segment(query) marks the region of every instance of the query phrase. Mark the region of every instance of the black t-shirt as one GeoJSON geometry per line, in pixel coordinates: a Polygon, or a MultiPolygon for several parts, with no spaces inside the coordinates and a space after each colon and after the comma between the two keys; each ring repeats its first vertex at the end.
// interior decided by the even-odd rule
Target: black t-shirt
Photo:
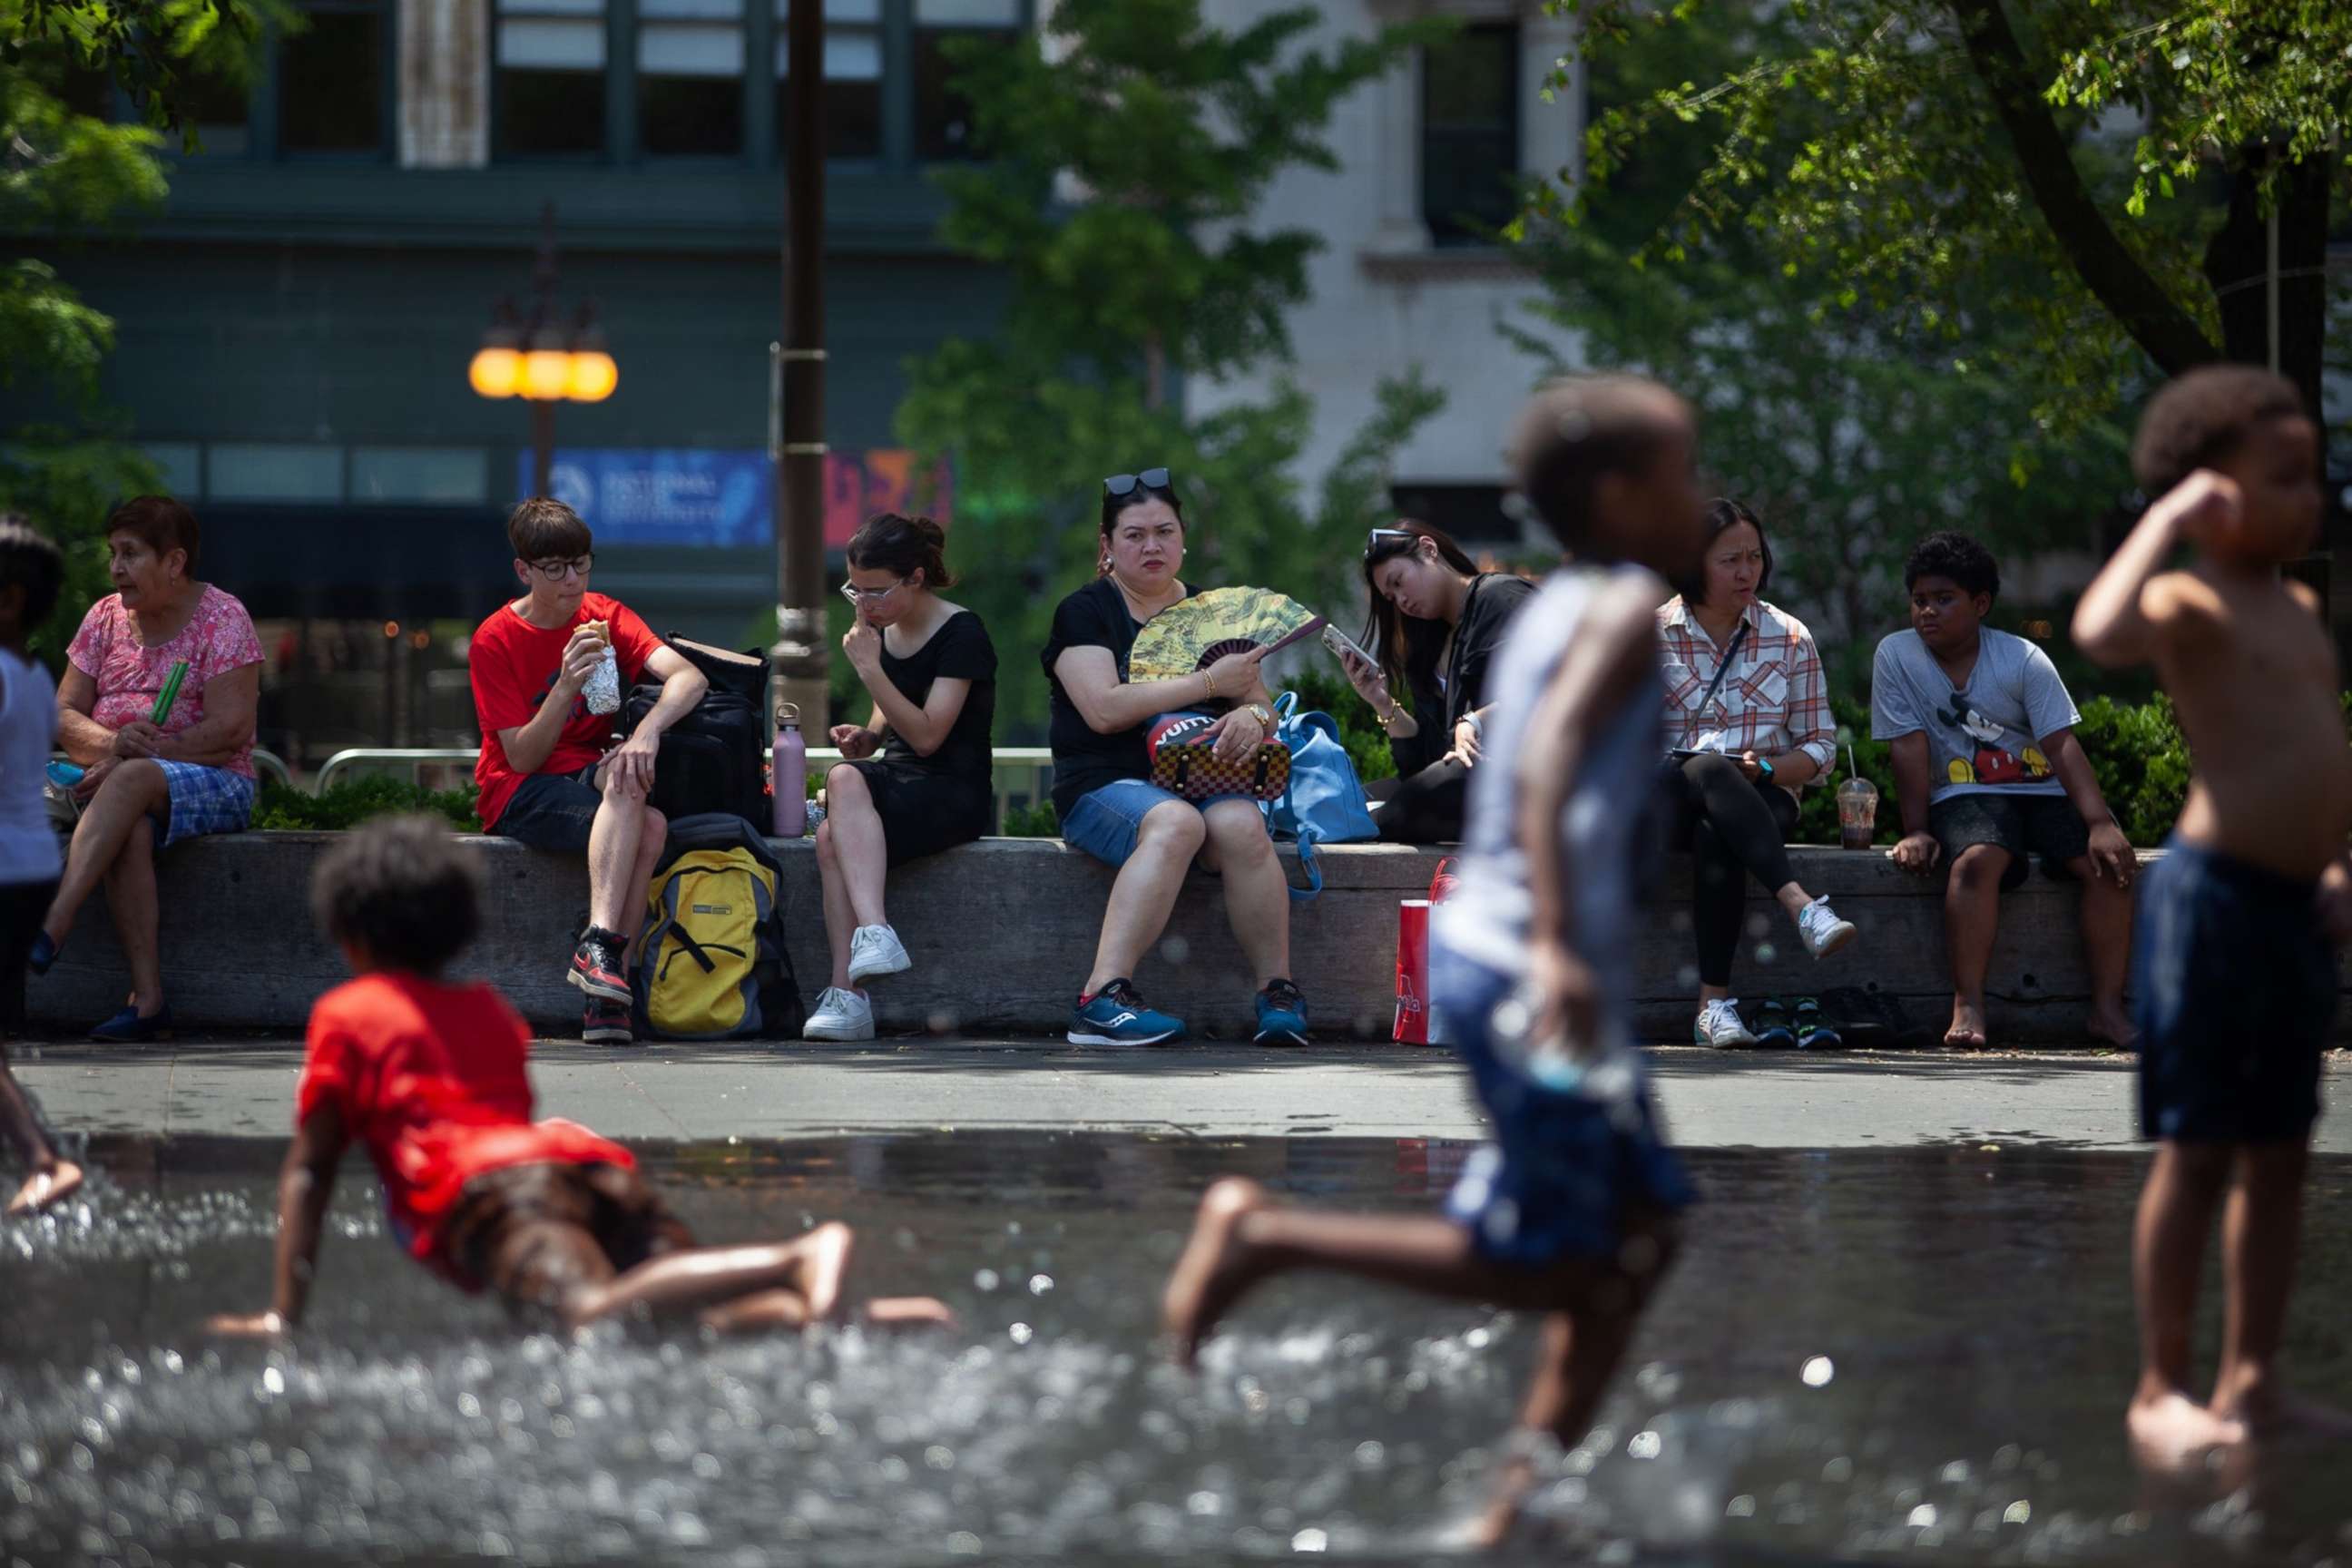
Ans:
{"type": "MultiPolygon", "coordinates": [[[[1444,661],[1415,671],[1409,684],[1419,731],[1412,737],[1390,742],[1400,775],[1408,776],[1434,763],[1453,746],[1453,730],[1465,713],[1486,705],[1486,682],[1510,621],[1536,591],[1536,584],[1509,574],[1483,574],[1474,576],[1444,661]]],[[[1444,637],[1443,622],[1416,623],[1416,628],[1425,625],[1444,637]]]]}
{"type": "MultiPolygon", "coordinates": [[[[1063,651],[1076,647],[1104,647],[1112,652],[1119,680],[1127,680],[1129,657],[1141,624],[1134,620],[1115,582],[1105,576],[1070,594],[1059,604],[1041,660],[1050,686],[1050,744],[1055,763],[1052,800],[1058,816],[1066,818],[1080,796],[1118,779],[1150,777],[1150,763],[1146,742],[1149,721],[1116,733],[1101,734],[1092,730],[1068,696],[1055,670],[1063,651]]],[[[1194,590],[1187,584],[1183,596],[1190,597],[1194,590]]]]}
{"type": "Polygon", "coordinates": [[[880,741],[880,756],[978,784],[984,790],[992,787],[991,752],[997,655],[978,615],[961,609],[940,626],[921,647],[904,659],[891,654],[886,635],[881,658],[881,670],[901,695],[919,709],[925,705],[936,679],[965,679],[971,683],[964,702],[944,742],[927,758],[919,754],[887,725],[880,741]]]}

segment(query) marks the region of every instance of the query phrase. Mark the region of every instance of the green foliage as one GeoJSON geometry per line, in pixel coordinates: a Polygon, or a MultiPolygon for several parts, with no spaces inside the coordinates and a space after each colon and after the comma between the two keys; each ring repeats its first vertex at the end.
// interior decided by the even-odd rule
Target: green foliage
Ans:
{"type": "MultiPolygon", "coordinates": [[[[157,125],[173,123],[178,86],[189,70],[242,81],[252,70],[260,18],[278,16],[278,0],[264,0],[268,12],[244,0],[184,0],[120,5],[66,0],[0,0],[0,234],[67,252],[77,236],[114,226],[161,202],[165,193],[162,136],[149,125],[118,125],[69,106],[89,100],[93,73],[112,73],[157,125]]],[[[33,648],[55,667],[89,603],[106,591],[101,543],[90,532],[116,500],[161,487],[157,470],[126,442],[124,423],[99,397],[99,372],[113,343],[113,321],[84,301],[54,261],[20,254],[0,263],[0,387],[47,399],[57,419],[12,430],[0,454],[0,508],[23,513],[66,548],[69,573],[57,615],[33,637],[33,648]]]]}
{"type": "Polygon", "coordinates": [[[1033,805],[1012,807],[1005,812],[998,830],[999,836],[1016,837],[1054,837],[1059,835],[1058,816],[1050,802],[1040,802],[1033,805]]]}
{"type": "MultiPolygon", "coordinates": [[[[954,458],[958,478],[950,563],[968,578],[954,595],[983,616],[1000,649],[1043,646],[1057,600],[1093,575],[1101,476],[1160,464],[1174,470],[1188,523],[1188,581],[1270,585],[1320,606],[1346,592],[1347,537],[1380,515],[1389,456],[1442,398],[1413,374],[1382,385],[1377,412],[1309,506],[1291,471],[1310,431],[1311,401],[1278,371],[1289,352],[1283,314],[1307,296],[1306,263],[1322,241],[1299,228],[1258,233],[1248,224],[1271,180],[1294,166],[1332,167],[1323,131],[1337,100],[1439,28],[1419,24],[1322,51],[1298,47],[1316,19],[1311,8],[1279,11],[1230,33],[1204,24],[1197,0],[1067,0],[1037,32],[1008,44],[951,43],[985,161],[937,173],[950,203],[942,235],[960,252],[1003,267],[1011,288],[1008,308],[995,337],[951,340],[911,364],[898,428],[910,446],[954,458]],[[1224,399],[1189,417],[1174,383],[1254,377],[1273,368],[1271,389],[1255,400],[1224,399]]],[[[999,689],[999,739],[1034,730],[1045,709],[1043,681],[1008,678],[999,689]]]]}
{"type": "Polygon", "coordinates": [[[84,99],[118,86],[148,126],[157,131],[178,131],[189,151],[198,146],[193,111],[195,95],[205,80],[246,85],[256,69],[265,23],[288,33],[306,26],[301,9],[282,0],[0,0],[0,75],[41,70],[71,77],[84,99]]]}
{"type": "Polygon", "coordinates": [[[267,778],[261,783],[252,822],[254,829],[340,831],[387,815],[417,811],[446,817],[457,831],[477,833],[483,831],[475,809],[477,792],[473,785],[439,793],[403,780],[379,775],[338,784],[318,796],[267,778]]]}
{"type": "Polygon", "coordinates": [[[2123,705],[2102,697],[2083,703],[2075,733],[2091,761],[2103,795],[2132,844],[2142,847],[2159,845],[2170,833],[2185,802],[2192,769],[2190,756],[2169,697],[2160,693],[2145,705],[2123,705]]]}
{"type": "MultiPolygon", "coordinates": [[[[1632,253],[1637,264],[1670,268],[1699,258],[1759,262],[1759,276],[1780,276],[1824,323],[1853,321],[2030,388],[2032,420],[2020,444],[2094,426],[2117,407],[2151,366],[2170,374],[2219,356],[2261,359],[2262,313],[2226,308],[2220,289],[2242,278],[2246,247],[2260,250],[2261,211],[2228,202],[2233,187],[2302,204],[2290,233],[2326,230],[2327,196],[2347,191],[2352,108],[2344,63],[2352,47],[2352,9],[2326,0],[1812,0],[1769,9],[1624,0],[1554,0],[1580,19],[1592,68],[1617,53],[1705,46],[1728,9],[1751,19],[1743,50],[1654,80],[1590,123],[1582,186],[1541,194],[1522,226],[1583,217],[1596,194],[1641,172],[1660,147],[1696,146],[1698,166],[1632,253]]],[[[2298,365],[2327,314],[2324,287],[2289,282],[2282,339],[2298,365]]]]}
{"type": "MultiPolygon", "coordinates": [[[[2093,543],[2093,526],[2124,470],[2125,434],[2109,420],[2076,418],[2062,436],[2034,420],[2039,390],[1994,367],[2028,345],[1982,289],[1959,289],[1931,331],[1898,307],[1865,297],[1832,308],[1783,274],[1774,242],[1748,226],[1729,224],[1666,261],[1649,249],[1703,195],[1716,153],[1702,127],[1673,120],[1648,125],[1633,146],[1595,155],[1613,178],[1587,185],[1571,226],[1532,226],[1527,241],[1548,287],[1541,319],[1570,333],[1587,362],[1646,370],[1690,397],[1701,415],[1702,458],[1721,487],[1758,508],[1780,560],[1769,596],[1811,624],[1837,677],[1862,678],[1872,642],[1901,605],[1900,560],[1916,537],[1940,527],[1966,529],[2002,553],[2093,543]]],[[[1790,42],[1796,12],[1727,4],[1667,31],[1645,26],[1590,61],[1589,92],[1602,124],[1616,125],[1628,105],[1649,105],[1790,42]]],[[[1794,109],[1778,126],[1778,153],[1801,162],[1818,117],[1794,109]]],[[[1545,354],[1559,334],[1512,333],[1525,349],[1545,354]]]]}

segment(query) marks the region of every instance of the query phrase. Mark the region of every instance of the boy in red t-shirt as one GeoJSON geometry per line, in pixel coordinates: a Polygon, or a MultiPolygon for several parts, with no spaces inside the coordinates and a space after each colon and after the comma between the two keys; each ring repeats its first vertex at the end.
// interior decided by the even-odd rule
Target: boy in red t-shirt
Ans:
{"type": "MultiPolygon", "coordinates": [[[[437,976],[477,931],[478,871],[440,824],[415,816],[358,829],[321,861],[313,888],[316,917],[357,976],[314,1005],[297,1099],[297,1131],[281,1173],[273,1305],[266,1313],[215,1317],[211,1332],[243,1337],[278,1335],[298,1323],[309,1295],[320,1234],[341,1153],[353,1140],[366,1144],[381,1178],[394,1234],[410,1254],[465,1289],[492,1288],[517,1314],[549,1315],[569,1330],[611,1316],[685,1316],[721,1330],[803,1325],[835,1315],[853,1237],[837,1222],[790,1241],[703,1248],[644,1183],[628,1151],[569,1121],[532,1121],[526,1026],[489,984],[444,983],[437,976]]],[[[876,1322],[947,1322],[947,1309],[929,1297],[874,1300],[865,1311],[876,1322]]]]}
{"type": "Polygon", "coordinates": [[[592,1044],[630,1043],[628,956],[667,834],[666,818],[647,802],[661,736],[700,700],[708,680],[618,601],[586,591],[593,559],[592,532],[570,507],[548,498],[530,498],[515,506],[506,524],[523,597],[503,605],[478,627],[469,645],[468,666],[480,733],[478,809],[487,831],[510,837],[534,848],[587,855],[590,879],[589,926],[572,953],[567,979],[587,995],[582,1037],[592,1044]],[[583,692],[610,646],[624,691],[648,671],[664,685],[661,699],[626,740],[618,740],[618,713],[592,713],[583,692]]]}

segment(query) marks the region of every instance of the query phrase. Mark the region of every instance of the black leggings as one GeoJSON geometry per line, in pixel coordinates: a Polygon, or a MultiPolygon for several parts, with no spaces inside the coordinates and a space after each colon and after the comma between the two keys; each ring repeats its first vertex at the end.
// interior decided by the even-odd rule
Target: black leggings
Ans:
{"type": "Polygon", "coordinates": [[[1422,844],[1460,840],[1465,819],[1468,769],[1457,761],[1434,763],[1407,777],[1378,780],[1365,787],[1370,800],[1387,803],[1374,815],[1382,842],[1422,844]]]}
{"type": "Polygon", "coordinates": [[[1786,790],[1760,779],[1751,783],[1729,756],[1712,753],[1690,759],[1662,775],[1671,811],[1670,845],[1693,854],[1694,921],[1701,983],[1712,986],[1727,986],[1744,915],[1747,874],[1751,873],[1773,894],[1794,879],[1784,846],[1799,817],[1798,805],[1786,790]]]}

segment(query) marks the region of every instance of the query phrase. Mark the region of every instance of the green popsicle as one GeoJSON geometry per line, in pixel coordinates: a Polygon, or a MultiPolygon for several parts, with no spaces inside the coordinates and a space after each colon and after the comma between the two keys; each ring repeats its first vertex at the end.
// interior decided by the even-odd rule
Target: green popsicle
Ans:
{"type": "Polygon", "coordinates": [[[165,684],[160,692],[153,710],[151,722],[159,727],[164,723],[175,701],[189,667],[187,660],[178,660],[173,663],[165,684]]]}

